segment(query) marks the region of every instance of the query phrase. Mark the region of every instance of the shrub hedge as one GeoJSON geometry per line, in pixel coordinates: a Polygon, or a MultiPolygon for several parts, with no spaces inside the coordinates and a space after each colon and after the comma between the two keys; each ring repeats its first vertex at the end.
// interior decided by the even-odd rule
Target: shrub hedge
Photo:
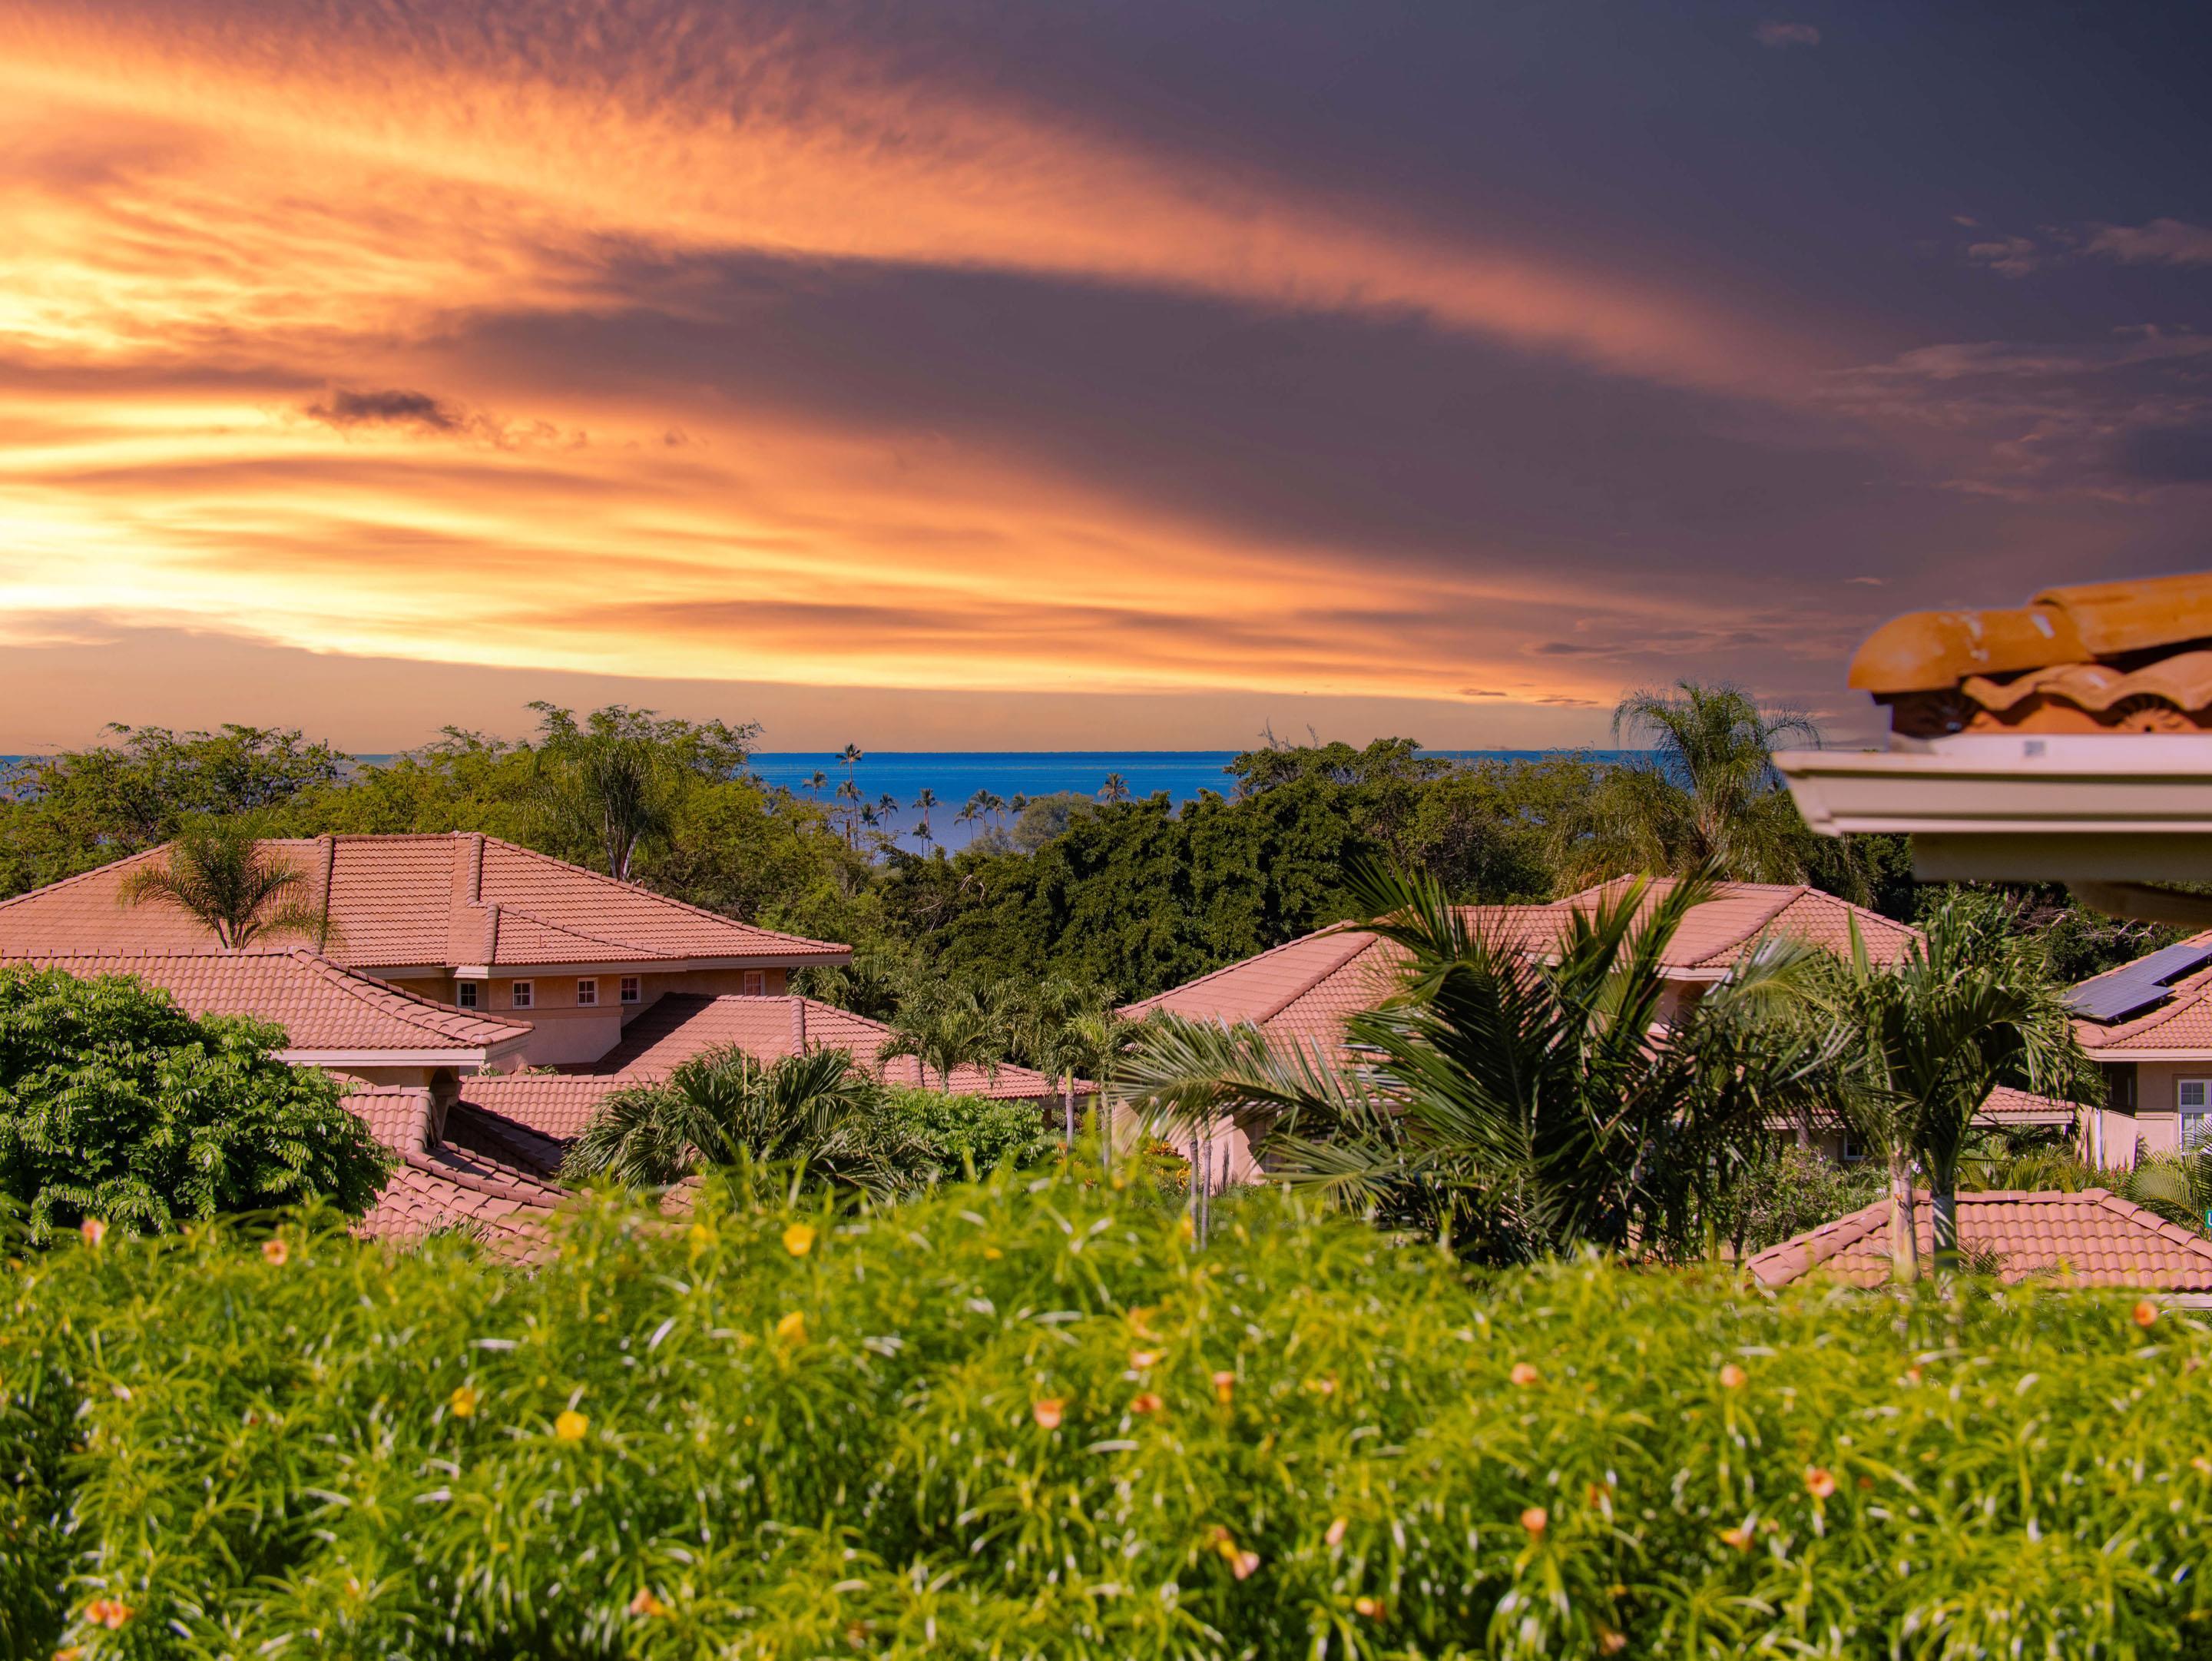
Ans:
{"type": "Polygon", "coordinates": [[[0,1451],[12,1480],[0,1518],[0,1628],[15,1654],[148,1655],[803,1656],[934,1652],[1017,1656],[2204,1655],[2212,1641],[2202,1565],[2212,1511],[2212,1335],[2197,1317],[2130,1297],[1969,1288],[1956,1300],[1814,1290],[1770,1298],[1709,1275],[1640,1272],[1594,1261],[1472,1278],[1442,1254],[1261,1196],[1229,1208],[1207,1252],[1158,1204],[1050,1176],[950,1188],[893,1209],[768,1213],[707,1202],[688,1228],[607,1208],[584,1214],[547,1263],[520,1273],[455,1240],[392,1254],[307,1225],[69,1245],[15,1267],[0,1326],[0,1451]]]}

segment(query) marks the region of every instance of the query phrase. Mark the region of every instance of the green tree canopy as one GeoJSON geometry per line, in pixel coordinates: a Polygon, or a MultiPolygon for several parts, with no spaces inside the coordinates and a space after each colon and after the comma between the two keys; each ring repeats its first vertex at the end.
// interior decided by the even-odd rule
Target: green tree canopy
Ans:
{"type": "Polygon", "coordinates": [[[381,1186],[389,1162],[362,1120],[343,1105],[337,1084],[318,1070],[295,1068],[274,1058],[285,1034],[265,1021],[185,1015],[166,995],[125,977],[79,980],[59,970],[0,965],[0,1190],[25,1206],[37,1235],[93,1217],[141,1232],[167,1232],[191,1220],[321,1198],[355,1215],[366,1211],[381,1186]]]}

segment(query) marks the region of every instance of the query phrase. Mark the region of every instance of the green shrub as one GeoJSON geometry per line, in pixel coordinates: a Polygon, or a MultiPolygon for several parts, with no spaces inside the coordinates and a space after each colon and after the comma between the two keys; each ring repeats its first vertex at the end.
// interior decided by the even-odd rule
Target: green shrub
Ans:
{"type": "Polygon", "coordinates": [[[1033,1101],[1002,1100],[915,1087],[891,1087],[884,1091],[878,1110],[888,1130],[901,1144],[921,1150],[939,1172],[951,1177],[968,1171],[987,1174],[1004,1164],[1029,1167],[1049,1159],[1059,1145],[1045,1129],[1042,1109],[1033,1101]]]}
{"type": "Polygon", "coordinates": [[[281,1027],[246,1018],[192,1019],[164,993],[124,977],[84,979],[18,964],[0,966],[0,1192],[25,1206],[35,1239],[90,1216],[138,1231],[163,1231],[183,1221],[325,1197],[352,1214],[365,1211],[382,1184],[388,1165],[363,1121],[341,1104],[337,1085],[320,1071],[290,1068],[272,1055],[286,1040],[281,1027]]]}
{"type": "Polygon", "coordinates": [[[536,1271],[504,1269],[459,1242],[395,1254],[302,1227],[276,1253],[220,1227],[44,1253],[16,1273],[0,1323],[0,1432],[60,1469],[58,1498],[15,1490],[1,1602],[65,1555],[67,1628],[16,1631],[19,1652],[60,1640],[106,1655],[805,1656],[866,1653],[1027,1656],[2203,1655],[2212,1598],[2198,1570],[2212,1517],[2212,1332],[2175,1310],[2139,1326],[2133,1297],[1974,1290],[1956,1302],[1808,1289],[1769,1298],[1697,1273],[1633,1271],[1593,1261],[1471,1278],[1443,1254],[1255,1195],[1200,1255],[1172,1212],[1049,1177],[946,1188],[899,1207],[779,1214],[724,1209],[712,1185],[688,1229],[613,1210],[589,1213],[536,1271]]]}

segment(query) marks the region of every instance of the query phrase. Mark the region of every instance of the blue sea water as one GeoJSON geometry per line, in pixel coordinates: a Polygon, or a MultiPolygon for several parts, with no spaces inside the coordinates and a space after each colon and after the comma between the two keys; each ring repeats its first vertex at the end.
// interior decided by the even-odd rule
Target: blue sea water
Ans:
{"type": "MultiPolygon", "coordinates": [[[[907,836],[921,820],[913,804],[925,787],[938,799],[930,818],[935,839],[951,849],[963,846],[981,827],[957,823],[955,817],[973,793],[986,789],[1006,800],[1070,791],[1095,800],[1109,775],[1120,774],[1135,800],[1164,791],[1179,805],[1208,790],[1227,794],[1234,782],[1224,770],[1236,751],[869,751],[852,771],[865,801],[873,805],[888,794],[901,805],[894,815],[878,811],[884,828],[907,836]]],[[[763,781],[832,805],[847,770],[835,752],[765,752],[754,755],[750,767],[763,781]],[[827,781],[818,787],[810,782],[818,771],[827,781]]],[[[1529,760],[1570,752],[1610,763],[1628,760],[1635,752],[1621,751],[1437,751],[1426,753],[1448,761],[1529,760]]]]}

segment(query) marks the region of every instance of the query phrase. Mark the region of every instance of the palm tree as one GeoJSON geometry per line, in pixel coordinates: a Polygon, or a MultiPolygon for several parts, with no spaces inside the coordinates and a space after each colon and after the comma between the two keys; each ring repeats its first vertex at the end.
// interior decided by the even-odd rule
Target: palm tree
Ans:
{"type": "Polygon", "coordinates": [[[931,813],[935,807],[941,805],[931,788],[922,787],[912,806],[921,815],[919,825],[912,834],[926,847],[934,839],[931,824],[931,813]]]}
{"type": "Polygon", "coordinates": [[[123,905],[162,904],[184,911],[208,929],[224,949],[240,949],[264,935],[301,934],[313,940],[319,950],[326,950],[337,934],[318,897],[312,892],[309,875],[256,837],[249,824],[239,819],[216,819],[187,825],[161,853],[127,873],[118,893],[123,905]]]}
{"type": "Polygon", "coordinates": [[[1614,737],[1647,739],[1654,751],[1653,764],[1610,770],[1581,813],[1564,824],[1559,856],[1563,880],[1577,885],[1630,871],[1686,873],[1700,871],[1743,881],[1802,881],[1814,842],[1771,764],[1778,741],[1792,737],[1818,745],[1818,726],[1800,714],[1765,711],[1749,694],[1733,685],[1708,686],[1684,679],[1670,692],[1640,691],[1626,694],[1615,707],[1614,737]]]}
{"type": "Polygon", "coordinates": [[[856,839],[856,821],[867,812],[861,804],[861,794],[855,782],[848,777],[838,784],[836,794],[838,800],[845,805],[838,811],[843,821],[848,847],[854,845],[856,839]]]}
{"type": "Polygon", "coordinates": [[[956,823],[972,824],[979,823],[988,812],[988,805],[991,798],[988,790],[979,788],[970,795],[956,818],[956,823]]]}
{"type": "Polygon", "coordinates": [[[763,1063],[734,1048],[706,1051],[678,1066],[665,1081],[630,1086],[608,1097],[598,1115],[575,1138],[563,1163],[563,1175],[573,1180],[605,1179],[635,1186],[660,1187],[676,1183],[702,1165],[766,1165],[801,1160],[807,1173],[836,1184],[879,1187],[888,1178],[861,1123],[878,1090],[844,1050],[817,1051],[763,1063]]]}
{"type": "Polygon", "coordinates": [[[923,983],[911,990],[890,1023],[893,1037],[879,1053],[884,1058],[910,1055],[918,1060],[925,1075],[933,1067],[939,1074],[941,1088],[950,1094],[953,1071],[963,1065],[977,1065],[992,1074],[1006,1053],[1009,1034],[1001,1013],[991,1007],[970,988],[939,981],[923,983]]]}
{"type": "Polygon", "coordinates": [[[1340,1050],[1279,1049],[1258,1030],[1156,1016],[1117,1073],[1123,1101],[1146,1122],[1177,1132],[1231,1116],[1245,1126],[1273,1175],[1484,1262],[1514,1262],[1590,1246],[1662,1258],[1686,1256],[1713,1206],[1767,1148],[1776,1124],[1809,1117],[1833,1051],[1798,1013],[1796,989],[1808,970],[1805,949],[1771,944],[1748,957],[1656,1037],[1668,984],[1662,953],[1691,909],[1711,897],[1706,880],[1684,881],[1653,903],[1644,883],[1573,918],[1546,958],[1468,918],[1431,879],[1362,871],[1352,879],[1371,929],[1404,954],[1394,995],[1380,1007],[1352,1017],[1340,1050]]]}
{"type": "Polygon", "coordinates": [[[1844,1068],[1832,1080],[1832,1104],[1858,1137],[1884,1159],[1888,1179],[1893,1275],[1909,1282],[1918,1274],[1914,1206],[1915,1165],[1925,1174],[1931,1201],[1931,1237],[1939,1272],[1949,1275],[1957,1264],[1956,1191],[1960,1162],[1980,1106],[1994,1086],[2008,1084],[2062,1097],[2101,1089],[2074,1032],[2071,1015],[2035,941],[2008,930],[2008,910],[1972,894],[1951,896],[1924,921],[1924,942],[1912,941],[1901,962],[1874,967],[1853,924],[1851,958],[1829,972],[1820,1010],[1844,1037],[1844,1068]]]}
{"type": "Polygon", "coordinates": [[[865,757],[865,753],[857,745],[848,742],[839,754],[838,760],[846,769],[848,781],[853,779],[858,764],[865,757]]]}
{"type": "Polygon", "coordinates": [[[828,775],[822,770],[817,768],[805,782],[811,800],[818,800],[818,793],[829,784],[828,775]]]}
{"type": "Polygon", "coordinates": [[[561,840],[597,845],[611,875],[628,881],[634,860],[641,845],[665,837],[672,828],[675,794],[681,783],[665,747],[632,733],[579,732],[544,745],[537,752],[535,788],[538,807],[561,840]]]}
{"type": "Polygon", "coordinates": [[[1032,983],[1011,983],[995,1001],[1004,1021],[1009,1049],[1017,1059],[1060,1081],[1066,1142],[1072,1148],[1076,1136],[1074,1079],[1100,1080],[1137,1025],[1113,1013],[1113,991],[1101,983],[1054,974],[1032,983]]]}
{"type": "Polygon", "coordinates": [[[1109,773],[1097,794],[1100,799],[1109,805],[1129,800],[1131,792],[1124,777],[1118,773],[1109,773]]]}

